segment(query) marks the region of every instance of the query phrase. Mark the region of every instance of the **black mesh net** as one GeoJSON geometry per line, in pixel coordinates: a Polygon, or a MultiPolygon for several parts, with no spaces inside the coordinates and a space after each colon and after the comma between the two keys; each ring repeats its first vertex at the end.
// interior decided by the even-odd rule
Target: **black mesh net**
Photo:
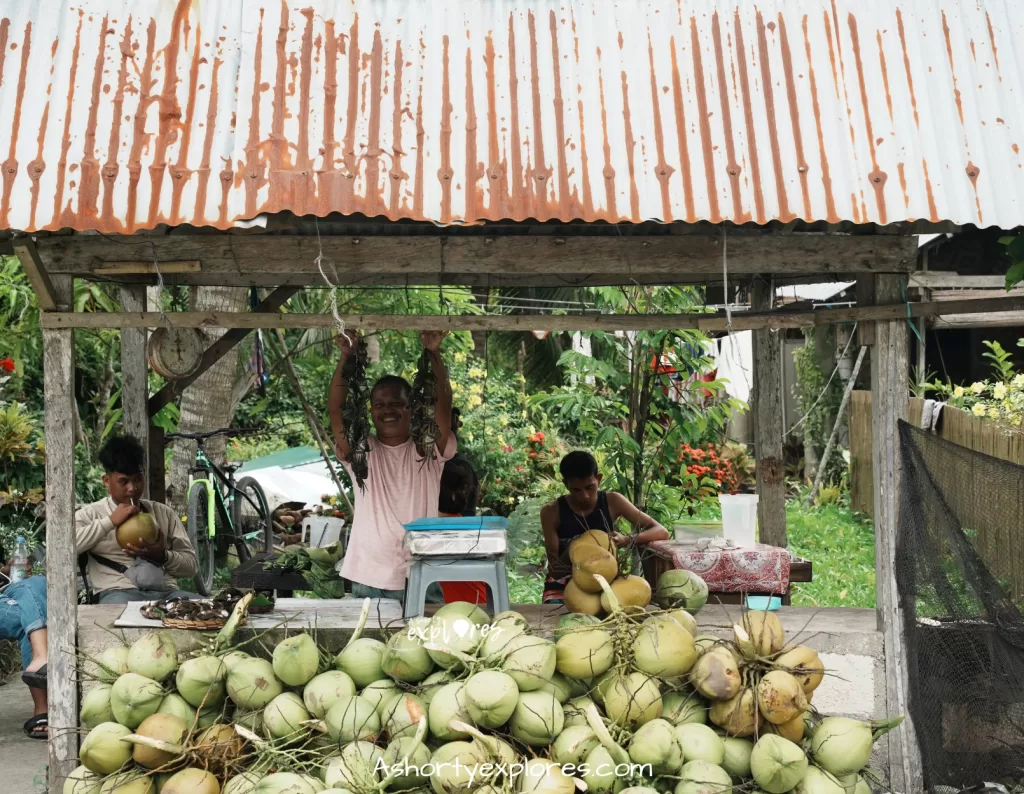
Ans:
{"type": "Polygon", "coordinates": [[[909,707],[921,748],[926,785],[962,788],[987,781],[1019,784],[1024,778],[1024,616],[1019,606],[1024,603],[1024,468],[966,449],[901,422],[900,431],[903,472],[895,577],[905,616],[910,693],[909,707]]]}

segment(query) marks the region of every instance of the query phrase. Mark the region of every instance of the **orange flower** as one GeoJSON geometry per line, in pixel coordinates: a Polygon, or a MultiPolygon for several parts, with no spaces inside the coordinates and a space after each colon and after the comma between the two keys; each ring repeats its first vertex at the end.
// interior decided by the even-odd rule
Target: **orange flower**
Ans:
{"type": "Polygon", "coordinates": [[[9,373],[14,372],[16,367],[15,362],[10,358],[7,358],[0,360],[0,369],[9,373]]]}

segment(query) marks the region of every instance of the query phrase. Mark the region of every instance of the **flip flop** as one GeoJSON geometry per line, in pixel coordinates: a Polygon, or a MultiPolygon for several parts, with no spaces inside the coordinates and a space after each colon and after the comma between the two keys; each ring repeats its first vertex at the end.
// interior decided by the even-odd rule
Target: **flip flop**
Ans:
{"type": "Polygon", "coordinates": [[[25,733],[29,738],[37,740],[48,740],[48,714],[41,714],[33,717],[24,723],[23,729],[25,733]]]}
{"type": "Polygon", "coordinates": [[[24,672],[22,675],[22,681],[28,686],[32,688],[46,690],[47,688],[47,665],[44,664],[39,670],[30,672],[24,672]]]}

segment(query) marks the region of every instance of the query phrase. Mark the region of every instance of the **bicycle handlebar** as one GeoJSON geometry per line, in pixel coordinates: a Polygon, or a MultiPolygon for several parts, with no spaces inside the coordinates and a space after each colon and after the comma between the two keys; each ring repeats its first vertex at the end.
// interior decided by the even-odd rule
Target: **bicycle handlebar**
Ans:
{"type": "Polygon", "coordinates": [[[245,434],[247,431],[243,429],[233,428],[222,428],[216,430],[197,433],[169,433],[164,436],[165,443],[177,439],[185,439],[200,442],[212,437],[222,435],[229,438],[245,434]]]}

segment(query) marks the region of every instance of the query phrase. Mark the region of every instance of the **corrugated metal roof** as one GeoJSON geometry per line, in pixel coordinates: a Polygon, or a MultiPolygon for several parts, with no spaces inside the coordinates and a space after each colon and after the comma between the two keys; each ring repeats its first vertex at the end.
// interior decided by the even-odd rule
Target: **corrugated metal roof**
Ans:
{"type": "Polygon", "coordinates": [[[0,153],[3,184],[0,227],[30,230],[65,227],[119,231],[185,222],[222,227],[261,212],[356,213],[451,223],[505,218],[757,222],[792,219],[888,223],[919,218],[1009,227],[1024,223],[1022,66],[1014,50],[1024,31],[1024,5],[1016,0],[658,0],[449,0],[429,3],[410,0],[76,0],[0,0],[0,153]]]}

